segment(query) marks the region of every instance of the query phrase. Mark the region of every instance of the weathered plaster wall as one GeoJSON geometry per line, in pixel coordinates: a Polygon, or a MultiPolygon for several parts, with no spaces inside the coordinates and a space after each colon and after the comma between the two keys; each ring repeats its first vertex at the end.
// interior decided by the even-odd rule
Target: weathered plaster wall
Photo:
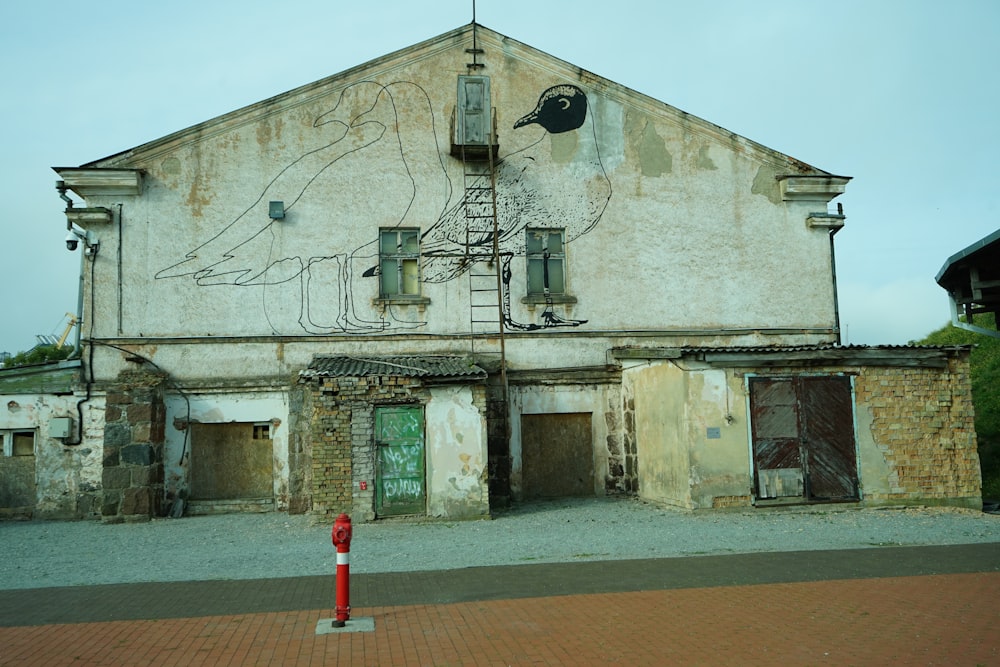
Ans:
{"type": "Polygon", "coordinates": [[[189,486],[190,433],[187,427],[188,423],[218,424],[234,422],[269,423],[273,449],[273,472],[275,505],[278,510],[289,510],[289,392],[261,390],[257,391],[238,391],[178,394],[170,391],[166,396],[166,431],[164,455],[166,498],[187,497],[189,486]]]}
{"type": "Polygon", "coordinates": [[[96,518],[100,512],[103,445],[104,402],[102,397],[96,397],[83,404],[84,443],[68,447],[62,439],[52,437],[48,430],[51,418],[72,417],[74,429],[78,427],[77,404],[83,397],[71,395],[27,394],[19,395],[5,394],[0,405],[0,429],[35,430],[35,452],[32,465],[0,456],[0,485],[16,484],[23,488],[17,495],[20,502],[30,490],[34,496],[28,504],[15,507],[0,507],[0,516],[8,515],[52,519],[96,518]]]}
{"type": "Polygon", "coordinates": [[[522,493],[522,472],[521,415],[531,415],[573,413],[591,413],[592,452],[594,468],[593,493],[597,495],[621,492],[626,486],[625,456],[622,427],[620,386],[608,384],[565,384],[561,385],[534,385],[512,386],[510,390],[511,438],[510,446],[511,462],[511,487],[514,498],[520,498],[522,493]]]}
{"type": "Polygon", "coordinates": [[[485,394],[483,387],[455,386],[451,387],[435,387],[430,390],[430,399],[425,408],[428,497],[427,512],[429,516],[458,518],[489,515],[489,505],[485,408],[485,394]]]}
{"type": "Polygon", "coordinates": [[[628,391],[634,406],[634,434],[638,463],[638,489],[640,497],[656,502],[687,508],[692,507],[690,483],[691,459],[688,438],[689,429],[685,423],[688,378],[680,369],[670,363],[651,363],[623,369],[623,380],[629,387],[628,391]]]}
{"type": "Polygon", "coordinates": [[[690,369],[688,373],[688,400],[685,420],[690,451],[691,466],[690,477],[692,507],[724,507],[745,504],[748,499],[751,482],[747,422],[742,377],[724,369],[690,369]]]}

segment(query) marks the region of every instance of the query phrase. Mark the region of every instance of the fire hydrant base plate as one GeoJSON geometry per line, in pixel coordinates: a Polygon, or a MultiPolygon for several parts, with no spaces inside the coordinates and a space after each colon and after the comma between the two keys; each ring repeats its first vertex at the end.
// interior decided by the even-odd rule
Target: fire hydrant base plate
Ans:
{"type": "Polygon", "coordinates": [[[334,626],[335,618],[320,619],[317,624],[315,634],[317,635],[337,633],[366,632],[373,632],[375,626],[373,617],[361,617],[348,619],[343,627],[338,627],[334,626]]]}

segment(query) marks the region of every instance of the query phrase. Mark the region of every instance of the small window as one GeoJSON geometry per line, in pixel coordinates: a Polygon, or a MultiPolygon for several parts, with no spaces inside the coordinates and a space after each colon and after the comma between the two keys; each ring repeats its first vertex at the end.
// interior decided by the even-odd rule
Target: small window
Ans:
{"type": "Polygon", "coordinates": [[[528,229],[526,242],[527,258],[528,294],[533,296],[542,295],[565,295],[565,266],[564,229],[528,229]]]}
{"type": "Polygon", "coordinates": [[[271,438],[270,431],[270,423],[264,423],[262,424],[253,424],[253,440],[268,440],[271,438]]]}
{"type": "Polygon", "coordinates": [[[380,231],[380,298],[417,297],[420,293],[419,264],[419,229],[391,229],[380,231]]]}
{"type": "Polygon", "coordinates": [[[6,431],[0,432],[0,445],[5,456],[34,456],[35,432],[32,430],[25,430],[21,431],[6,431]]]}

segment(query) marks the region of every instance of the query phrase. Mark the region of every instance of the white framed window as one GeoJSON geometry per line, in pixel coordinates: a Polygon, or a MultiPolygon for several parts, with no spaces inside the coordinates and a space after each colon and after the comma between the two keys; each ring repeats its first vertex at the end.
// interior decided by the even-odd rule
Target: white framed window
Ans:
{"type": "Polygon", "coordinates": [[[564,229],[548,229],[528,228],[526,232],[527,280],[527,290],[529,297],[556,295],[566,294],[566,262],[564,242],[565,233],[564,229]]]}
{"type": "Polygon", "coordinates": [[[420,246],[420,232],[418,228],[380,229],[379,250],[380,260],[380,299],[386,299],[416,297],[420,297],[420,272],[419,268],[420,246]]]}
{"type": "Polygon", "coordinates": [[[21,429],[19,430],[0,430],[0,444],[2,444],[3,455],[8,457],[27,456],[34,456],[35,436],[35,430],[21,429]]]}

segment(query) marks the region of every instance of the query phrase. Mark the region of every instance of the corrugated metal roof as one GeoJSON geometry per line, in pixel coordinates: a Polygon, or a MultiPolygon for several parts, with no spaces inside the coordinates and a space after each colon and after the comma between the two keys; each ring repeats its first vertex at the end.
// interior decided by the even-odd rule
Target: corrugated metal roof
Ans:
{"type": "Polygon", "coordinates": [[[406,377],[467,377],[471,379],[487,378],[486,371],[474,364],[470,358],[462,356],[435,355],[431,356],[315,356],[310,366],[300,373],[300,377],[353,377],[379,375],[386,375],[406,377]]]}

